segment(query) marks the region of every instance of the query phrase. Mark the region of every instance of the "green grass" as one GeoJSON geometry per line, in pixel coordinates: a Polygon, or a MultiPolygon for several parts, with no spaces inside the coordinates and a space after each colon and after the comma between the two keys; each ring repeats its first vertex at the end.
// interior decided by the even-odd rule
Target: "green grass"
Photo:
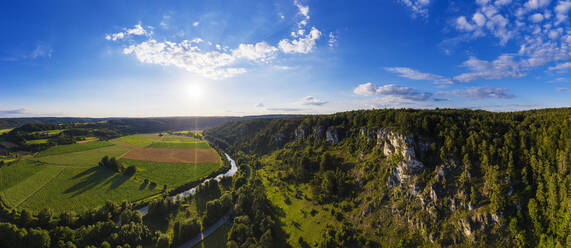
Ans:
{"type": "Polygon", "coordinates": [[[184,142],[201,142],[201,140],[193,137],[184,136],[174,135],[168,135],[168,134],[162,137],[162,141],[167,141],[184,142]]]}
{"type": "MultiPolygon", "coordinates": [[[[64,171],[56,179],[43,187],[29,199],[22,203],[20,207],[36,211],[48,207],[56,213],[67,210],[79,211],[94,208],[102,205],[108,200],[118,202],[125,200],[132,201],[147,197],[160,192],[162,188],[158,187],[151,189],[148,187],[141,187],[142,182],[127,177],[113,172],[105,168],[94,167],[88,168],[82,168],[50,166],[49,168],[59,169],[64,171]]],[[[23,185],[30,184],[22,182],[23,185]]]]}
{"type": "Polygon", "coordinates": [[[48,142],[48,139],[39,139],[35,140],[27,140],[25,143],[29,145],[38,144],[44,144],[48,142]]]}
{"type": "Polygon", "coordinates": [[[2,135],[2,134],[10,132],[10,131],[14,129],[12,128],[8,129],[0,129],[0,135],[2,135]]]}
{"type": "Polygon", "coordinates": [[[58,130],[50,130],[40,131],[32,132],[31,134],[35,135],[37,134],[41,134],[50,136],[54,136],[59,134],[63,132],[65,130],[61,130],[62,129],[58,130]]]}
{"type": "MultiPolygon", "coordinates": [[[[47,163],[59,165],[76,166],[80,166],[89,167],[97,165],[101,158],[105,156],[114,157],[118,157],[130,150],[129,148],[120,146],[112,145],[106,145],[99,148],[75,152],[46,156],[40,156],[37,160],[47,163]]],[[[75,144],[75,146],[88,145],[94,143],[100,143],[98,142],[88,142],[90,143],[75,144]]],[[[105,143],[112,144],[110,143],[105,141],[105,143]]]]}
{"type": "Polygon", "coordinates": [[[21,160],[11,165],[0,167],[0,191],[9,188],[14,185],[25,180],[27,178],[46,167],[46,165],[39,163],[35,161],[27,160],[21,160]]]}
{"type": "MultiPolygon", "coordinates": [[[[256,170],[256,176],[261,178],[265,188],[268,198],[272,203],[282,214],[278,214],[280,223],[284,231],[290,237],[281,237],[278,239],[287,238],[288,243],[294,247],[299,247],[298,240],[301,236],[311,247],[315,242],[320,243],[322,233],[327,224],[336,225],[336,221],[329,211],[333,208],[332,204],[317,205],[310,201],[303,199],[306,197],[312,198],[311,190],[309,184],[289,185],[275,185],[269,181],[278,181],[275,177],[276,171],[256,170]],[[297,190],[299,190],[303,196],[299,199],[295,197],[297,190]],[[313,217],[311,212],[313,210],[317,211],[313,217]]],[[[334,211],[341,211],[338,208],[334,211]]]]}
{"type": "Polygon", "coordinates": [[[231,227],[227,224],[223,224],[225,225],[220,226],[217,230],[201,242],[194,246],[193,248],[222,248],[226,247],[227,237],[227,235],[231,227]]]}
{"type": "Polygon", "coordinates": [[[54,178],[58,176],[63,169],[64,168],[51,166],[46,166],[32,175],[12,186],[6,189],[1,192],[2,198],[7,205],[11,207],[17,207],[28,198],[33,196],[39,190],[47,184],[54,178]]]}
{"type": "Polygon", "coordinates": [[[43,157],[47,156],[64,154],[69,153],[85,151],[114,145],[110,142],[106,141],[100,141],[98,142],[91,142],[75,144],[56,146],[48,149],[39,153],[37,157],[43,157]]]}
{"type": "Polygon", "coordinates": [[[138,135],[133,135],[125,136],[115,139],[117,140],[131,145],[143,147],[147,146],[151,144],[157,140],[150,137],[149,135],[137,134],[138,135]]]}
{"type": "Polygon", "coordinates": [[[153,143],[148,147],[155,148],[171,148],[190,149],[207,149],[211,148],[209,144],[206,142],[195,142],[191,143],[175,142],[170,141],[168,142],[157,142],[153,143]]]}
{"type": "Polygon", "coordinates": [[[165,184],[171,189],[181,185],[201,178],[213,172],[219,167],[220,163],[198,164],[168,163],[144,161],[125,159],[121,159],[120,161],[125,167],[133,165],[138,169],[135,175],[138,178],[145,178],[157,183],[161,186],[165,184]]]}

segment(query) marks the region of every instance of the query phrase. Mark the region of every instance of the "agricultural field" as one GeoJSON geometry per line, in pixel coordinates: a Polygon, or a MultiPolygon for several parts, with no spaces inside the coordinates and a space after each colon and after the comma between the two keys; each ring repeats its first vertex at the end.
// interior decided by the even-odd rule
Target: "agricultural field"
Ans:
{"type": "Polygon", "coordinates": [[[59,134],[63,132],[64,130],[59,129],[57,130],[51,130],[39,131],[29,133],[32,135],[39,135],[54,136],[59,134]]]}
{"type": "Polygon", "coordinates": [[[10,132],[10,131],[14,129],[11,128],[9,129],[0,129],[0,135],[2,135],[2,134],[10,132]]]}
{"type": "Polygon", "coordinates": [[[66,145],[56,146],[48,149],[39,153],[37,157],[42,157],[54,155],[67,154],[77,152],[85,151],[114,145],[110,142],[106,141],[101,141],[99,142],[92,142],[77,144],[66,145]]]}
{"type": "Polygon", "coordinates": [[[28,140],[27,139],[26,144],[30,145],[39,144],[43,144],[48,143],[48,139],[37,139],[35,140],[28,140]]]}
{"type": "Polygon", "coordinates": [[[106,200],[117,201],[135,201],[151,197],[162,192],[164,184],[170,189],[207,176],[219,168],[221,160],[217,152],[204,141],[189,137],[173,135],[144,134],[124,136],[111,141],[93,141],[52,147],[33,156],[28,156],[15,163],[0,168],[0,197],[9,208],[23,208],[35,211],[48,207],[56,213],[68,210],[78,211],[101,206],[106,200]],[[103,156],[116,157],[124,167],[135,166],[138,171],[132,176],[128,176],[97,166],[103,156]],[[149,182],[154,182],[158,186],[151,187],[149,182]]]}

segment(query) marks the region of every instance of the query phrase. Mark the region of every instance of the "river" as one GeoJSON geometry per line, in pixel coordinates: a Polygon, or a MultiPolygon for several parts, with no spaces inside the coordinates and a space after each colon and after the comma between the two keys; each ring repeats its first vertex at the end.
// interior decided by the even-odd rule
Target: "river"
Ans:
{"type": "MultiPolygon", "coordinates": [[[[231,164],[231,167],[227,172],[220,174],[213,178],[209,178],[204,180],[201,184],[201,185],[209,181],[214,179],[215,180],[220,181],[222,177],[230,177],[234,175],[237,171],[238,170],[237,166],[235,162],[228,154],[224,153],[224,154],[231,164]]],[[[195,193],[198,186],[195,186],[195,187],[180,193],[172,197],[174,201],[178,201],[186,197],[195,193]]],[[[142,216],[146,215],[148,211],[148,206],[144,206],[138,210],[142,216]]]]}

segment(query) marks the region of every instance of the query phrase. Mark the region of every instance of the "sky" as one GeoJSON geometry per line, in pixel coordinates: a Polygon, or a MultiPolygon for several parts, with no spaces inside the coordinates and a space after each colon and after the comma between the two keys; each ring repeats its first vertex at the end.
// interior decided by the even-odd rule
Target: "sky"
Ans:
{"type": "Polygon", "coordinates": [[[60,1],[3,1],[0,5],[0,111],[0,117],[61,116],[90,117],[213,116],[235,116],[269,114],[323,114],[358,109],[401,108],[462,108],[507,111],[571,106],[571,51],[570,0],[385,0],[381,1],[305,0],[261,1],[239,0],[126,1],[114,0],[87,1],[64,0],[60,1]]]}

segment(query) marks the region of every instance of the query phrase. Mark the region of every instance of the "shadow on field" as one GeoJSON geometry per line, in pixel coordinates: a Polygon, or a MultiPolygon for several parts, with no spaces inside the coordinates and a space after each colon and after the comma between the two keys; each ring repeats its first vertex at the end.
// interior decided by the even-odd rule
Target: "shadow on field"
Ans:
{"type": "Polygon", "coordinates": [[[106,183],[107,184],[111,183],[111,185],[109,189],[107,191],[113,190],[120,186],[121,185],[129,179],[129,177],[121,174],[116,174],[113,178],[106,183]]]}
{"type": "Polygon", "coordinates": [[[63,192],[67,194],[69,193],[73,193],[72,198],[82,193],[91,189],[104,181],[111,176],[113,176],[115,173],[108,169],[99,167],[93,167],[86,170],[74,176],[73,179],[84,177],[82,181],[69,188],[63,192]]]}

